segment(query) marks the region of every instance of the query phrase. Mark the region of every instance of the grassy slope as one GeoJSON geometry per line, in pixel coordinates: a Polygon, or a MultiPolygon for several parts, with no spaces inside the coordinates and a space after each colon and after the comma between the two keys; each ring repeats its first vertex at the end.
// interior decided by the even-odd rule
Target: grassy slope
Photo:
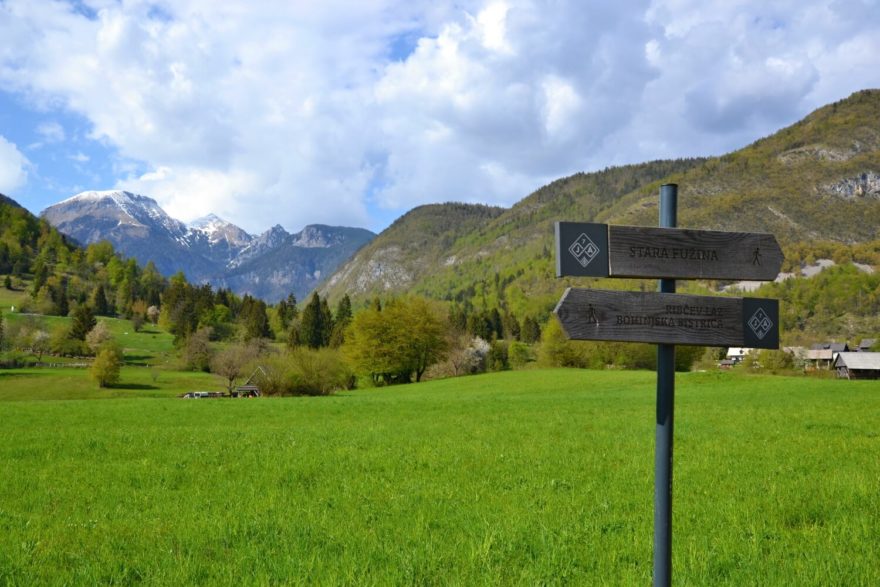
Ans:
{"type": "MultiPolygon", "coordinates": [[[[653,373],[557,370],[487,375],[329,397],[246,401],[208,401],[0,402],[0,544],[0,581],[15,583],[103,583],[145,580],[155,584],[310,582],[320,584],[504,584],[569,583],[647,584],[652,570],[653,373]]],[[[680,584],[876,584],[880,579],[876,563],[880,516],[876,382],[767,378],[713,373],[679,376],[676,436],[674,574],[680,584]]]]}
{"type": "MultiPolygon", "coordinates": [[[[172,335],[151,324],[145,324],[140,332],[135,332],[129,320],[97,316],[97,321],[106,323],[115,340],[123,349],[126,364],[140,364],[165,365],[172,361],[175,354],[172,335]]],[[[31,328],[40,328],[50,333],[56,328],[69,327],[71,321],[69,317],[11,313],[4,313],[4,319],[10,326],[21,323],[25,323],[31,328]]],[[[44,356],[44,361],[50,362],[54,360],[51,356],[44,356]]]]}

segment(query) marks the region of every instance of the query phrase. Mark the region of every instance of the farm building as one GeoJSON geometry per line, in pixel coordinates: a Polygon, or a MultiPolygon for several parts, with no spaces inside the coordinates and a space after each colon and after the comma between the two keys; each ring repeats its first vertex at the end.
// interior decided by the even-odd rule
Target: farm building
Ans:
{"type": "Polygon", "coordinates": [[[880,352],[842,352],[836,355],[833,366],[836,370],[839,378],[854,379],[880,379],[880,352]]]}
{"type": "Polygon", "coordinates": [[[847,343],[821,343],[815,344],[806,353],[806,363],[816,369],[831,369],[837,355],[842,352],[849,352],[850,350],[847,343]]]}

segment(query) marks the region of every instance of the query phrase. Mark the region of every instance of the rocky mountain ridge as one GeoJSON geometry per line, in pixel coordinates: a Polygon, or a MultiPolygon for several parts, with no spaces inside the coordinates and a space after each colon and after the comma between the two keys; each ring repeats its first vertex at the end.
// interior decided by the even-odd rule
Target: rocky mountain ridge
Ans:
{"type": "Polygon", "coordinates": [[[292,235],[278,224],[260,235],[251,235],[236,225],[212,214],[186,224],[169,216],[153,198],[119,190],[83,192],[47,208],[40,215],[61,232],[86,245],[103,240],[111,242],[118,251],[143,263],[152,261],[161,273],[169,276],[181,270],[190,281],[209,283],[216,287],[227,287],[240,294],[251,294],[273,302],[293,293],[301,300],[329,273],[375,235],[365,229],[311,225],[292,235]]]}

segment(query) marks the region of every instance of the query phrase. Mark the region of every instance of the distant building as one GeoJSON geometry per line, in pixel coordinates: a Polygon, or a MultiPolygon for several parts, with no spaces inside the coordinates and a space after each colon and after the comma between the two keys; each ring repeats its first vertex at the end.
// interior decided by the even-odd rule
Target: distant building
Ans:
{"type": "Polygon", "coordinates": [[[729,347],[725,359],[728,361],[732,361],[732,365],[740,364],[745,357],[749,353],[754,349],[743,347],[729,347]]]}
{"type": "Polygon", "coordinates": [[[855,379],[880,379],[880,352],[842,352],[836,355],[833,366],[836,369],[838,378],[855,379]]]}

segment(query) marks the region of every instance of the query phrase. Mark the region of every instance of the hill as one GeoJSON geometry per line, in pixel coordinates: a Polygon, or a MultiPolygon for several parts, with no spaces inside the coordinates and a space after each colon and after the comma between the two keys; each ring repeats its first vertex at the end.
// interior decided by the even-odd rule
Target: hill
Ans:
{"type": "MultiPolygon", "coordinates": [[[[454,208],[437,206],[432,215],[438,226],[426,226],[420,214],[406,214],[330,278],[321,291],[333,300],[346,292],[356,300],[372,296],[413,292],[475,306],[508,308],[519,315],[547,315],[568,281],[555,281],[552,256],[554,220],[592,221],[639,225],[657,225],[657,190],[662,183],[679,183],[679,227],[773,232],[788,250],[798,244],[824,240],[843,244],[864,243],[880,238],[880,90],[867,90],[817,110],[799,122],[738,151],[720,157],[654,162],[576,174],[541,188],[509,209],[473,220],[473,230],[444,231],[441,226],[454,226],[454,208]],[[444,235],[426,251],[415,242],[401,241],[401,236],[422,232],[444,235]],[[376,263],[375,256],[382,251],[393,252],[391,263],[376,263]]],[[[802,259],[790,255],[787,268],[802,259]]],[[[617,282],[614,287],[637,287],[617,282]]]]}

